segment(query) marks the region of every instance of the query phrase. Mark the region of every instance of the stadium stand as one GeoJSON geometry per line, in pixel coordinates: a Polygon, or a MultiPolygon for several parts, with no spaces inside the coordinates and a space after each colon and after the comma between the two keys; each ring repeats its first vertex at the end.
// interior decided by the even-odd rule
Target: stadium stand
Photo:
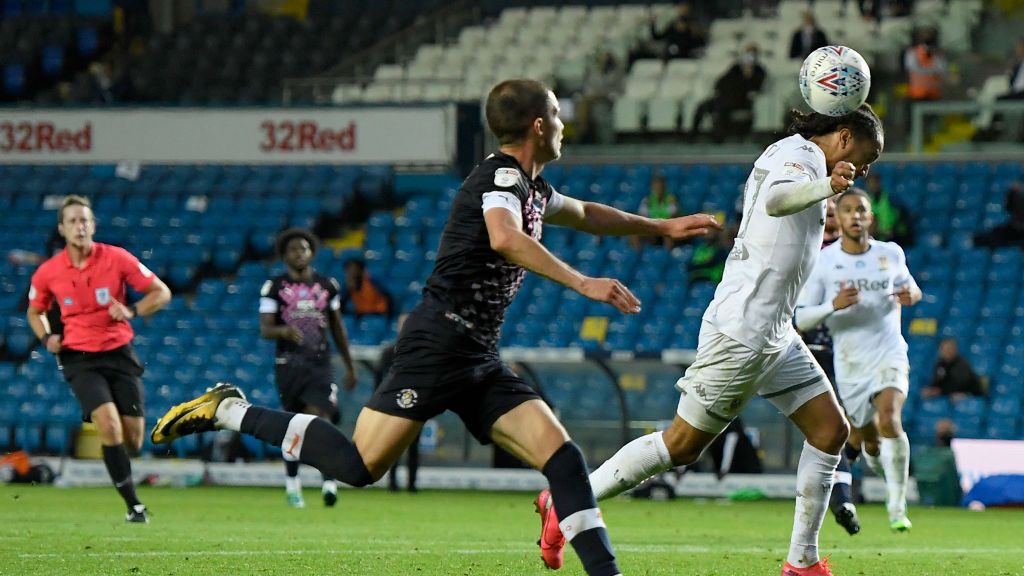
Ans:
{"type": "MultiPolygon", "coordinates": [[[[147,405],[154,414],[224,378],[239,383],[257,399],[275,403],[271,345],[259,339],[254,308],[260,285],[276,269],[267,263],[275,233],[287,225],[314,225],[340,205],[360,202],[364,191],[393,186],[410,195],[398,210],[378,210],[369,215],[363,248],[318,253],[316,267],[341,279],[346,259],[364,257],[371,273],[391,292],[400,311],[410,311],[433,264],[440,235],[456,186],[450,178],[426,179],[431,184],[448,182],[442,193],[413,192],[388,170],[377,167],[154,166],[145,168],[136,182],[118,179],[94,166],[7,166],[0,175],[0,202],[16,208],[0,215],[3,244],[10,249],[41,254],[54,226],[54,199],[72,191],[91,195],[99,221],[97,240],[127,246],[183,295],[139,330],[135,345],[147,363],[147,405]]],[[[909,264],[925,291],[925,300],[904,316],[912,366],[912,388],[906,412],[907,428],[917,442],[931,442],[937,420],[952,419],[963,437],[1021,438],[1024,358],[1024,256],[1018,248],[984,250],[970,247],[971,234],[1000,222],[1002,196],[1009,183],[1024,176],[1020,163],[883,163],[876,167],[886,187],[910,204],[923,207],[916,246],[906,252],[909,264]],[[943,398],[921,400],[918,393],[930,377],[940,336],[957,336],[965,355],[988,382],[989,397],[956,402],[943,398]]],[[[638,254],[624,239],[597,239],[548,226],[544,244],[584,272],[622,277],[644,303],[644,313],[624,318],[557,285],[530,275],[507,315],[504,346],[625,350],[640,354],[695,347],[700,317],[715,288],[708,283],[688,285],[686,270],[693,247],[681,246],[669,251],[651,245],[638,254]],[[609,318],[606,337],[586,340],[580,332],[587,317],[609,318]]],[[[5,318],[0,336],[6,360],[0,363],[0,379],[11,383],[0,401],[0,449],[18,445],[56,452],[67,446],[68,431],[80,415],[49,355],[38,354],[21,310],[33,266],[0,261],[0,300],[5,318]]],[[[744,165],[551,165],[544,175],[563,192],[635,210],[653,171],[663,173],[685,212],[704,211],[730,214],[746,173],[744,165]]],[[[589,379],[555,375],[544,390],[565,415],[616,418],[614,389],[596,375],[589,379]],[[589,395],[573,392],[586,385],[589,395]]],[[[625,391],[631,418],[660,418],[673,375],[665,373],[640,390],[625,391]]],[[[353,344],[375,346],[395,338],[395,325],[380,317],[345,318],[353,344]]],[[[346,406],[359,406],[371,388],[361,385],[346,406]]],[[[175,447],[179,454],[197,452],[198,442],[175,447]]]]}
{"type": "MultiPolygon", "coordinates": [[[[68,192],[92,197],[99,224],[97,240],[126,246],[166,280],[179,297],[139,328],[135,344],[147,364],[147,410],[152,415],[222,379],[237,382],[259,403],[277,405],[270,343],[258,339],[255,305],[260,284],[278,269],[270,263],[275,234],[287,226],[320,226],[366,214],[362,247],[318,253],[316,267],[341,279],[345,260],[360,256],[404,312],[414,307],[430,269],[458,181],[450,175],[397,175],[393,166],[304,166],[182,165],[144,166],[137,181],[114,177],[109,166],[70,165],[0,166],[0,236],[9,256],[0,263],[0,380],[9,384],[0,399],[0,447],[61,453],[81,415],[49,355],[40,354],[24,318],[25,294],[35,258],[47,253],[54,234],[55,202],[68,192]],[[391,210],[392,193],[402,206],[391,210]]],[[[1019,162],[883,162],[875,168],[894,197],[916,209],[917,244],[906,255],[926,298],[904,315],[904,329],[910,349],[912,387],[904,417],[915,443],[932,443],[937,421],[950,419],[963,437],[1024,438],[1024,255],[1016,248],[974,248],[973,236],[1004,221],[1003,194],[1024,172],[1019,162]],[[964,354],[987,382],[988,397],[955,402],[945,398],[921,399],[942,336],[957,336],[964,354]]],[[[638,2],[490,1],[481,2],[477,21],[433,42],[411,41],[365,78],[330,79],[335,104],[478,101],[498,78],[528,76],[552,83],[563,96],[580,89],[598,49],[610,51],[626,63],[635,47],[651,40],[651,17],[659,27],[673,17],[675,5],[638,2]]],[[[242,10],[197,15],[168,33],[149,35],[124,63],[136,102],[196,105],[277,103],[285,77],[317,76],[381,39],[394,37],[443,8],[437,1],[311,0],[307,18],[242,10]]],[[[642,356],[695,348],[701,316],[715,286],[687,281],[693,246],[635,248],[624,239],[595,239],[548,226],[544,245],[585,273],[619,277],[644,301],[643,313],[628,318],[531,274],[507,314],[502,343],[508,347],[579,348],[597,356],[615,350],[642,356]]],[[[667,60],[640,58],[632,62],[611,116],[617,133],[643,136],[693,130],[693,110],[710,94],[715,80],[750,41],[759,44],[769,80],[754,104],[754,133],[776,131],[796,96],[796,63],[788,58],[789,35],[809,3],[783,0],[771,15],[731,14],[708,21],[709,42],[699,58],[667,60]]],[[[54,103],[54,83],[83,78],[88,67],[110,55],[111,2],[6,0],[0,3],[0,66],[3,70],[2,99],[54,103]]],[[[543,175],[564,193],[634,211],[655,171],[664,175],[684,214],[700,211],[731,215],[749,168],[746,164],[647,164],[551,165],[543,175]]],[[[953,55],[970,53],[983,2],[918,0],[912,13],[871,23],[844,12],[849,1],[817,0],[810,6],[830,40],[857,48],[881,76],[894,70],[915,26],[937,25],[943,49],[953,55]]],[[[664,407],[675,402],[676,365],[648,372],[645,382],[616,389],[602,373],[552,369],[546,372],[544,392],[568,420],[619,418],[619,392],[631,419],[664,419],[664,407]]],[[[374,348],[395,338],[394,322],[373,316],[346,320],[353,344],[374,348]]],[[[1008,89],[1006,75],[983,76],[977,101],[989,104],[1008,89]]],[[[362,385],[342,404],[349,423],[371,387],[362,385]]],[[[196,454],[200,441],[175,444],[175,456],[196,454]]],[[[247,447],[259,457],[272,456],[274,449],[247,439],[247,447]]],[[[995,114],[983,111],[975,122],[988,127],[995,114]]]]}

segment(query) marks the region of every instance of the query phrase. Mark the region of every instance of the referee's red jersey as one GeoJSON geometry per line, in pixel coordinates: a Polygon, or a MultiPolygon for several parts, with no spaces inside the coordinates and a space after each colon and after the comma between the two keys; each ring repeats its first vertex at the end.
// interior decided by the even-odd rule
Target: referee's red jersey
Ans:
{"type": "Polygon", "coordinates": [[[114,300],[125,303],[126,283],[141,292],[155,280],[154,274],[129,252],[119,247],[94,242],[92,251],[81,270],[73,265],[66,248],[42,264],[32,276],[29,298],[30,305],[41,311],[47,311],[55,298],[60,307],[64,330],[62,345],[72,350],[94,352],[113,350],[130,342],[134,335],[130,322],[112,320],[107,309],[114,300]]]}

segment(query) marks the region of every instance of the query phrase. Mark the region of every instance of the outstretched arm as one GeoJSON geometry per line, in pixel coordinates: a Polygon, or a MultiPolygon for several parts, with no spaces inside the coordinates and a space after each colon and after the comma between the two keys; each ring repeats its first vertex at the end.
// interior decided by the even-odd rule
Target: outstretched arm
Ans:
{"type": "Polygon", "coordinates": [[[706,235],[722,226],[712,215],[701,214],[661,220],[631,214],[603,204],[582,201],[562,195],[560,210],[545,218],[546,223],[567,227],[597,235],[618,236],[631,235],[666,236],[675,239],[685,239],[706,235]]]}
{"type": "Polygon", "coordinates": [[[522,231],[520,221],[515,217],[514,213],[504,209],[489,209],[484,214],[491,248],[508,260],[523,267],[572,289],[589,298],[611,304],[624,313],[635,313],[640,311],[640,303],[628,289],[617,280],[608,278],[589,278],[556,257],[534,238],[522,231]]]}

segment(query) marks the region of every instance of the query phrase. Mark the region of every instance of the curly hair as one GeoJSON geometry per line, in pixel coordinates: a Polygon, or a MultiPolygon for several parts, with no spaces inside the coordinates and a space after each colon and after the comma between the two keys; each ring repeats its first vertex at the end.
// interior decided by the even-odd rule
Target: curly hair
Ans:
{"type": "Polygon", "coordinates": [[[277,238],[275,245],[275,252],[279,258],[283,258],[289,242],[295,238],[300,238],[306,240],[309,244],[314,255],[315,255],[319,247],[319,239],[310,231],[303,228],[289,228],[280,233],[277,238]]]}

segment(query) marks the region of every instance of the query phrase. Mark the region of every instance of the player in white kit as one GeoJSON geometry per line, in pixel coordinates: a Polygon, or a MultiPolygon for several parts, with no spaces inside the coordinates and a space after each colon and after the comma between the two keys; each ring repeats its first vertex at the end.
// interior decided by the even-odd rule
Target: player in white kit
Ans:
{"type": "MultiPolygon", "coordinates": [[[[827,379],[791,323],[799,292],[819,255],[825,221],[825,199],[849,189],[855,177],[865,175],[885,145],[882,124],[870,107],[866,105],[842,117],[795,113],[790,136],[770,145],[756,161],[745,186],[743,219],[722,280],[703,318],[696,359],[676,385],[682,394],[670,428],[631,441],[589,476],[597,499],[612,497],[671,467],[692,464],[756,392],[767,398],[798,426],[806,438],[798,467],[796,510],[789,554],[782,571],[782,576],[831,576],[827,562],[818,557],[818,534],[825,514],[839,456],[850,430],[827,379]]],[[[558,521],[548,521],[542,527],[542,549],[559,544],[558,521]]],[[[551,519],[558,502],[540,513],[551,519]]]]}
{"type": "Polygon", "coordinates": [[[904,252],[896,243],[872,240],[868,231],[872,222],[871,202],[866,193],[853,189],[840,195],[836,210],[842,236],[841,240],[822,250],[820,258],[799,299],[795,320],[799,329],[808,330],[823,322],[833,336],[836,384],[852,427],[850,443],[854,448],[862,450],[870,467],[886,481],[890,526],[894,531],[903,532],[912,528],[906,513],[906,493],[909,465],[909,443],[901,423],[901,413],[908,389],[909,364],[906,343],[901,333],[901,306],[914,306],[921,298],[921,291],[907,268],[904,252]]]}

